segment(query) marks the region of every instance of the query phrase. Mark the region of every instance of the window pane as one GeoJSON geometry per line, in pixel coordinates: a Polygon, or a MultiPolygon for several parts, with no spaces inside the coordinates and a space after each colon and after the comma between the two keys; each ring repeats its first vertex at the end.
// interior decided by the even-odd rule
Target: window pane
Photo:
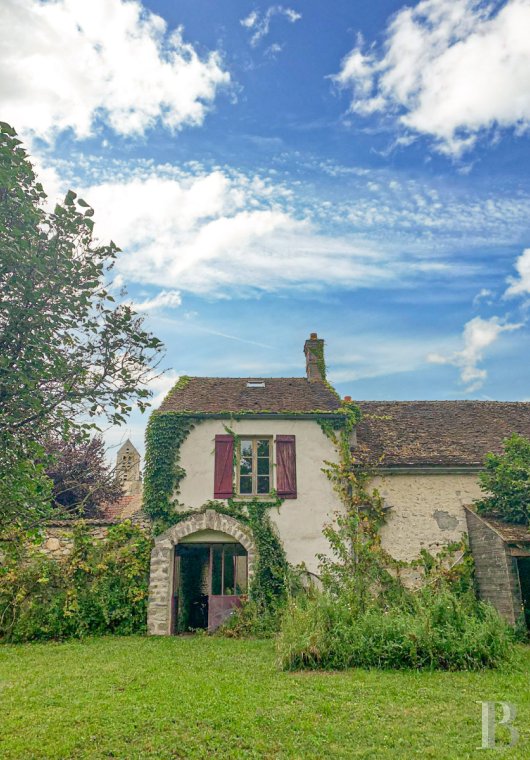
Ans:
{"type": "Polygon", "coordinates": [[[240,476],[240,493],[245,494],[252,494],[252,476],[240,476]]]}
{"type": "Polygon", "coordinates": [[[240,461],[240,471],[241,475],[251,475],[252,473],[252,459],[244,458],[243,457],[240,461]]]}
{"type": "Polygon", "coordinates": [[[247,556],[240,556],[235,556],[235,574],[236,594],[243,594],[247,593],[247,556]]]}
{"type": "Polygon", "coordinates": [[[257,468],[258,475],[269,475],[269,469],[270,467],[268,458],[265,458],[261,457],[263,458],[258,458],[258,470],[257,468]]]}
{"type": "Polygon", "coordinates": [[[241,455],[244,456],[252,456],[252,441],[250,440],[241,440],[240,445],[241,443],[241,455]]]}
{"type": "Polygon", "coordinates": [[[211,590],[212,595],[220,595],[222,591],[222,545],[212,545],[212,566],[211,570],[212,574],[211,583],[212,581],[211,590]]]}
{"type": "Polygon", "coordinates": [[[269,455],[269,440],[261,440],[257,441],[257,451],[258,457],[264,456],[268,457],[269,455]]]}
{"type": "Polygon", "coordinates": [[[259,476],[257,480],[258,480],[258,489],[257,489],[259,494],[269,493],[269,477],[267,476],[259,476]]]}
{"type": "Polygon", "coordinates": [[[234,564],[235,560],[234,553],[234,549],[231,545],[226,545],[225,548],[224,573],[224,589],[223,593],[226,595],[231,595],[236,593],[234,586],[235,580],[235,569],[234,564]]]}

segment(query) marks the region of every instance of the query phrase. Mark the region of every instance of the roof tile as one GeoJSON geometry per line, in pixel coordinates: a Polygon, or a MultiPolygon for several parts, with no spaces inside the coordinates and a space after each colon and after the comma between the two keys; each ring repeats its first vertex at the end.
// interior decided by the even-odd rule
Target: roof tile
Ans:
{"type": "Polygon", "coordinates": [[[473,401],[362,401],[358,403],[364,416],[357,429],[357,446],[353,452],[360,457],[383,466],[481,466],[487,452],[501,453],[503,449],[503,440],[515,432],[530,438],[530,403],[521,402],[473,401]]]}
{"type": "Polygon", "coordinates": [[[338,411],[341,402],[339,396],[329,389],[326,384],[316,381],[311,382],[305,378],[231,378],[191,377],[183,388],[175,387],[165,398],[160,408],[162,412],[170,411],[217,414],[225,412],[236,412],[307,413],[319,411],[332,413],[338,411]],[[248,383],[264,383],[264,387],[249,387],[248,383]]]}

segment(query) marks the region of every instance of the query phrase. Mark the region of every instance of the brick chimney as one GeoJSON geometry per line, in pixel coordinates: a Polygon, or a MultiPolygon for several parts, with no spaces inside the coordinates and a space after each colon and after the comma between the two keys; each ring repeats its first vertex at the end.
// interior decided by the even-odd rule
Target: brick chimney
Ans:
{"type": "Polygon", "coordinates": [[[309,339],[305,341],[304,347],[304,351],[306,359],[306,373],[308,380],[312,382],[317,381],[322,382],[326,380],[326,370],[324,356],[324,340],[319,338],[317,333],[311,333],[309,339]]]}

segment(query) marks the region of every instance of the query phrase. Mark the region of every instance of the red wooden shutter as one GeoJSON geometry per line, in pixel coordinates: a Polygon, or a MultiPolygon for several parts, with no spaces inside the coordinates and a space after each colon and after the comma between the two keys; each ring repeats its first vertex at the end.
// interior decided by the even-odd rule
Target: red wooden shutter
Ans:
{"type": "Polygon", "coordinates": [[[215,435],[215,455],[214,478],[214,498],[222,499],[231,498],[233,495],[233,461],[234,445],[232,435],[215,435]]]}
{"type": "Polygon", "coordinates": [[[278,435],[276,438],[276,467],[277,489],[278,497],[286,499],[292,499],[297,498],[296,475],[296,458],[295,435],[278,435]]]}

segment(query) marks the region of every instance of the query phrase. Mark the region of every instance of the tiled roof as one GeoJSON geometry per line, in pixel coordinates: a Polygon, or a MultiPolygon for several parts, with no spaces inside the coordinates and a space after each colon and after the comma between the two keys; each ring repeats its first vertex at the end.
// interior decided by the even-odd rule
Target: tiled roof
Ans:
{"type": "Polygon", "coordinates": [[[128,519],[132,517],[141,510],[142,504],[142,493],[141,492],[129,495],[124,495],[112,503],[108,503],[102,506],[101,510],[106,519],[116,521],[128,519]]]}
{"type": "Polygon", "coordinates": [[[170,411],[206,413],[239,412],[265,412],[278,413],[303,412],[308,413],[316,411],[335,412],[340,408],[340,398],[323,383],[317,381],[311,382],[305,378],[223,378],[191,377],[183,388],[176,387],[168,394],[160,407],[160,411],[170,411]]]}
{"type": "MultiPolygon", "coordinates": [[[[499,520],[489,516],[479,515],[478,517],[500,535],[503,540],[509,544],[530,544],[530,530],[528,526],[509,523],[499,520]]],[[[465,507],[470,511],[475,512],[475,510],[469,507],[465,507]]]]}
{"type": "Polygon", "coordinates": [[[363,413],[363,418],[357,429],[357,447],[353,450],[358,456],[375,464],[383,457],[379,465],[400,467],[413,466],[481,466],[487,452],[501,453],[503,440],[515,432],[530,438],[530,403],[518,402],[462,401],[363,401],[358,403],[363,413]]]}

